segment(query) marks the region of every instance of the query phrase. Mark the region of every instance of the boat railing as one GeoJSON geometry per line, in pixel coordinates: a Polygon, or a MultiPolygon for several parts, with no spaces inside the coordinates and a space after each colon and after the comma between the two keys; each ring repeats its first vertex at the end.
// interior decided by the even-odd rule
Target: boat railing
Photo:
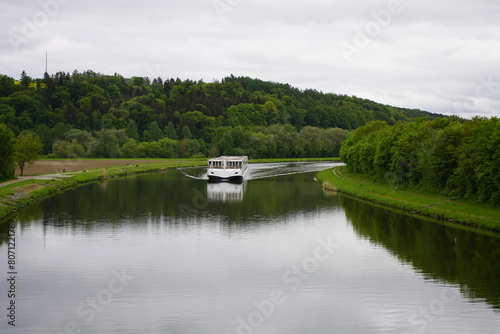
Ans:
{"type": "Polygon", "coordinates": [[[210,161],[208,167],[208,168],[213,169],[242,169],[246,167],[246,164],[242,161],[210,161]]]}

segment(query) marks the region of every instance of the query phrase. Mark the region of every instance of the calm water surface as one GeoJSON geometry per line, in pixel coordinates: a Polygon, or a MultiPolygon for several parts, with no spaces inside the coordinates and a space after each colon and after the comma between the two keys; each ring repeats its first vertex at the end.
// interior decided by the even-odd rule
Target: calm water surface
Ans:
{"type": "Polygon", "coordinates": [[[21,212],[12,219],[17,235],[16,327],[9,326],[7,316],[7,225],[1,225],[0,263],[1,333],[194,333],[198,334],[269,333],[500,333],[500,239],[497,235],[478,233],[425,221],[365,204],[349,198],[326,192],[313,180],[314,172],[334,165],[321,163],[252,164],[249,179],[242,184],[206,183],[202,169],[187,169],[135,176],[86,185],[52,197],[21,212]]]}

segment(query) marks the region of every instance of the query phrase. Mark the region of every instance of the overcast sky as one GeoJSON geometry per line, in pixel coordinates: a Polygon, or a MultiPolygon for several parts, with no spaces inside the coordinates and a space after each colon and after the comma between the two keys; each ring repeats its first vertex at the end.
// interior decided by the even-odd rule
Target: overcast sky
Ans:
{"type": "Polygon", "coordinates": [[[500,117],[500,0],[390,0],[386,1],[372,0],[345,1],[335,0],[143,0],[0,0],[0,73],[18,78],[24,69],[31,77],[42,77],[45,70],[45,52],[48,52],[48,73],[91,70],[106,74],[118,73],[126,77],[142,76],[213,81],[231,74],[290,84],[301,89],[311,88],[325,92],[352,95],[400,107],[417,108],[433,112],[471,117],[475,115],[500,117]]]}

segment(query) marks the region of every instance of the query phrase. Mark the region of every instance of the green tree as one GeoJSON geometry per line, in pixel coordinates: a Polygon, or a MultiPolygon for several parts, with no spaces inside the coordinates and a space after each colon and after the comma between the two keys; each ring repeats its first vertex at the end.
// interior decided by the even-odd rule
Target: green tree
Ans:
{"type": "Polygon", "coordinates": [[[198,137],[199,132],[203,128],[205,121],[206,116],[201,112],[199,111],[188,111],[180,116],[180,127],[182,128],[185,126],[189,127],[190,130],[194,137],[198,137]]]}
{"type": "Polygon", "coordinates": [[[98,157],[107,158],[117,158],[121,157],[121,152],[119,143],[119,139],[116,135],[116,131],[110,130],[102,130],[97,133],[97,139],[93,148],[93,152],[94,156],[98,157]]]}
{"type": "Polygon", "coordinates": [[[344,129],[336,128],[330,128],[324,130],[322,134],[323,148],[322,157],[338,157],[340,153],[340,148],[343,141],[348,137],[349,131],[344,129]]]}
{"type": "Polygon", "coordinates": [[[263,105],[257,104],[241,103],[243,104],[233,105],[228,108],[226,112],[228,119],[229,125],[234,126],[242,125],[243,126],[260,125],[267,126],[267,111],[263,105]]]}
{"type": "Polygon", "coordinates": [[[31,82],[32,82],[32,78],[31,77],[27,75],[27,73],[23,70],[21,74],[20,80],[21,78],[21,84],[26,88],[28,88],[31,82]]]}
{"type": "Polygon", "coordinates": [[[49,154],[53,143],[52,132],[48,126],[44,124],[40,124],[35,127],[35,132],[40,138],[41,139],[44,146],[43,149],[43,154],[49,154]]]}
{"type": "Polygon", "coordinates": [[[0,180],[14,178],[14,154],[15,152],[14,147],[15,141],[15,137],[12,131],[4,124],[0,124],[0,176],[0,180]]]}
{"type": "Polygon", "coordinates": [[[158,141],[158,142],[161,152],[160,157],[165,158],[172,158],[177,157],[178,145],[178,141],[170,139],[171,138],[163,138],[158,141]]]}
{"type": "Polygon", "coordinates": [[[27,165],[32,166],[39,157],[39,156],[42,151],[43,145],[40,137],[31,131],[22,131],[19,135],[15,144],[14,143],[14,148],[15,152],[14,157],[15,164],[20,168],[20,175],[23,175],[25,166],[27,165]]]}
{"type": "Polygon", "coordinates": [[[188,158],[198,153],[200,153],[200,144],[197,140],[193,139],[184,139],[178,142],[178,148],[180,157],[184,158],[188,158]]]}
{"type": "Polygon", "coordinates": [[[144,157],[144,151],[140,151],[139,145],[135,139],[131,138],[122,146],[121,150],[123,154],[124,157],[129,158],[140,158],[144,157]]]}
{"type": "Polygon", "coordinates": [[[177,140],[178,138],[176,130],[172,122],[169,122],[167,126],[165,128],[164,133],[166,137],[170,139],[177,140]]]}
{"type": "Polygon", "coordinates": [[[153,138],[149,130],[144,130],[142,134],[142,138],[144,142],[153,142],[153,138]]]}
{"type": "Polygon", "coordinates": [[[73,139],[71,142],[65,141],[56,141],[52,146],[52,153],[54,157],[61,158],[76,158],[85,156],[85,150],[83,146],[79,144],[77,140],[73,139]]]}
{"type": "Polygon", "coordinates": [[[163,138],[164,136],[164,135],[157,122],[155,121],[151,123],[150,123],[148,128],[151,138],[149,141],[157,141],[163,138]]]}
{"type": "Polygon", "coordinates": [[[188,126],[184,126],[182,129],[182,138],[185,139],[192,139],[193,137],[193,136],[188,126]]]}
{"type": "Polygon", "coordinates": [[[215,117],[206,117],[204,123],[203,127],[199,133],[200,140],[201,139],[202,139],[207,142],[212,142],[212,141],[216,134],[217,126],[217,121],[215,117]]]}
{"type": "Polygon", "coordinates": [[[65,124],[61,122],[55,125],[54,128],[51,129],[52,137],[55,140],[60,139],[58,140],[63,140],[65,137],[66,133],[72,129],[71,125],[65,124]]]}
{"type": "Polygon", "coordinates": [[[126,130],[126,134],[128,137],[137,141],[139,140],[139,133],[135,122],[132,118],[131,120],[129,120],[126,130]]]}
{"type": "Polygon", "coordinates": [[[245,145],[249,142],[249,131],[241,126],[238,126],[233,128],[229,127],[221,128],[219,129],[215,143],[217,149],[220,154],[225,155],[243,155],[248,154],[245,149],[245,145]]]}
{"type": "Polygon", "coordinates": [[[109,113],[107,113],[101,117],[101,129],[116,129],[117,127],[118,119],[113,114],[109,113]]]}
{"type": "MultiPolygon", "coordinates": [[[[73,129],[69,131],[68,131],[65,136],[66,141],[72,143],[75,139],[78,144],[82,146],[84,150],[86,155],[90,155],[91,151],[96,140],[90,133],[84,130],[83,131],[78,129],[73,129]]],[[[84,155],[79,155],[83,157],[84,155]]]]}
{"type": "Polygon", "coordinates": [[[316,157],[320,156],[323,149],[323,143],[321,139],[323,130],[317,127],[307,126],[299,132],[299,137],[304,140],[306,156],[309,157],[316,157]]]}
{"type": "Polygon", "coordinates": [[[249,135],[247,151],[249,152],[248,155],[252,158],[271,158],[276,156],[276,151],[277,147],[276,140],[275,136],[270,134],[266,134],[262,132],[254,132],[249,135]]]}

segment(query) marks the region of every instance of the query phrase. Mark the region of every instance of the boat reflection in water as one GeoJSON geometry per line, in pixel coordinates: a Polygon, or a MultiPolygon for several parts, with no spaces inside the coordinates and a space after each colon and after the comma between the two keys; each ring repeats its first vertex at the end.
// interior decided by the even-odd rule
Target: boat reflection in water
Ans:
{"type": "Polygon", "coordinates": [[[239,202],[243,200],[244,195],[246,186],[246,182],[207,182],[207,195],[208,201],[213,202],[239,202]]]}

